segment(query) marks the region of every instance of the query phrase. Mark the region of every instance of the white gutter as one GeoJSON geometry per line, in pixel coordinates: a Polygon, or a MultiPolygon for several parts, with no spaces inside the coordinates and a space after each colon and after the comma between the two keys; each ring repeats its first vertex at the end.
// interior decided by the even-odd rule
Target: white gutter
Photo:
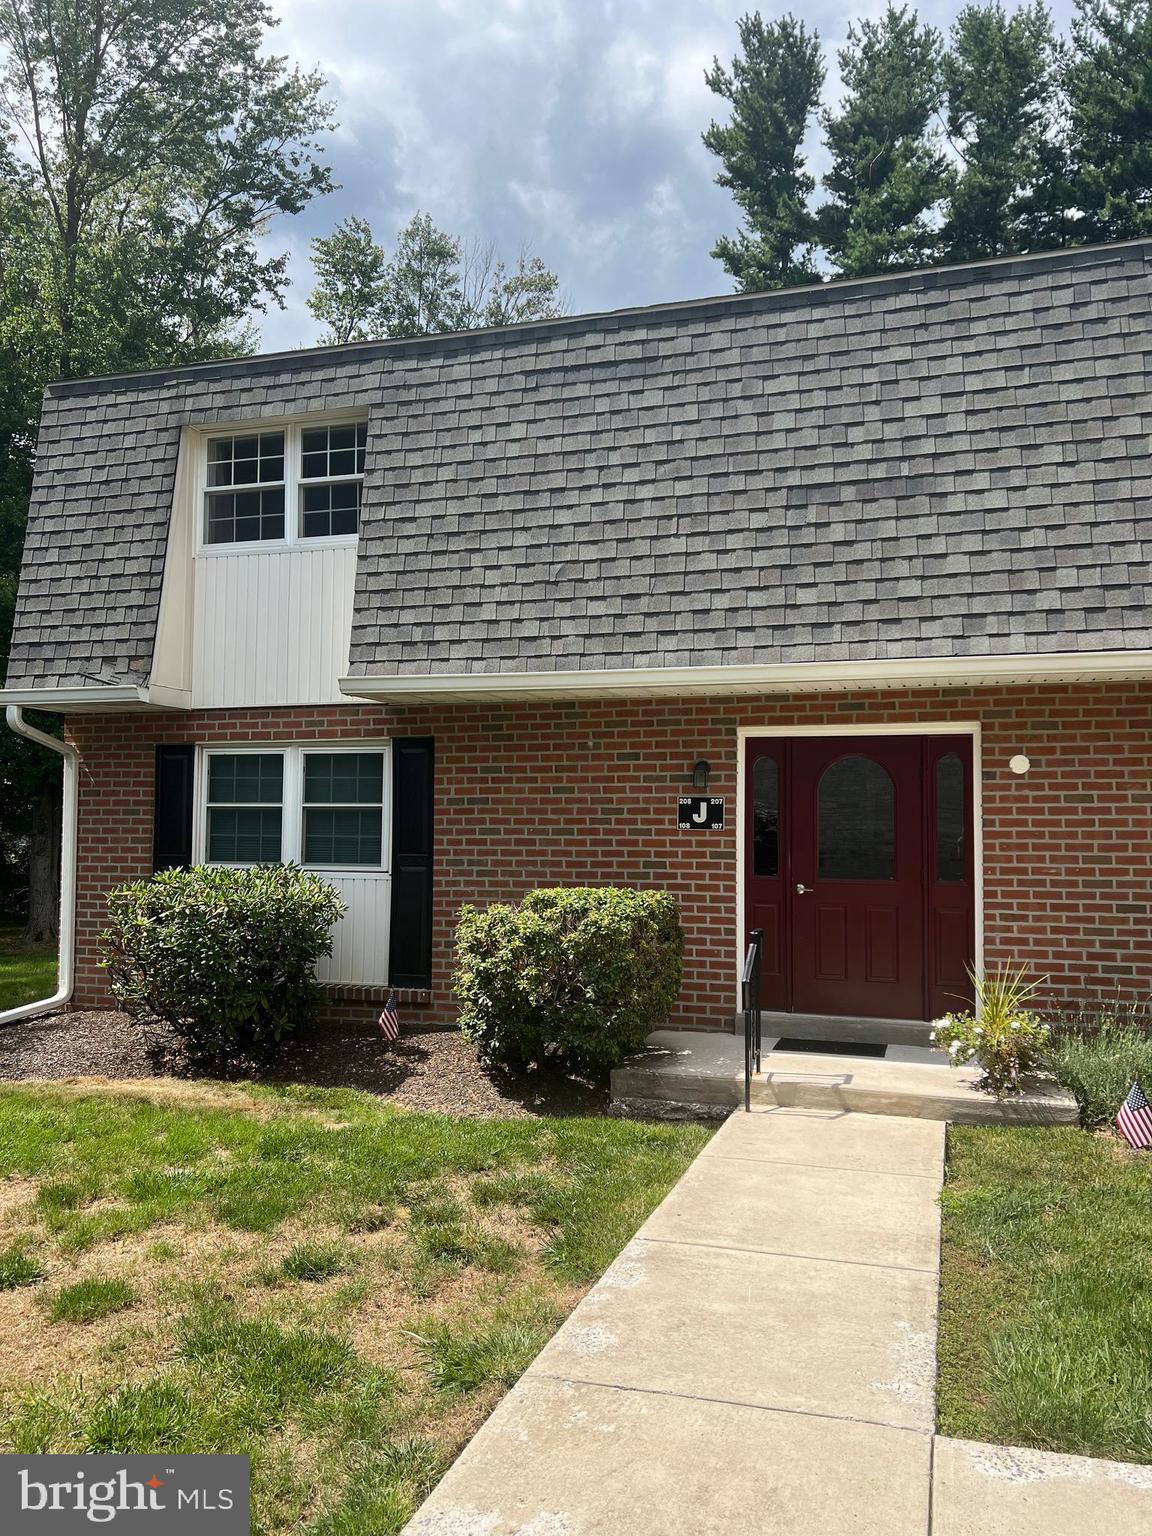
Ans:
{"type": "Polygon", "coordinates": [[[57,753],[63,758],[63,773],[58,978],[57,991],[52,997],[0,1012],[0,1026],[60,1009],[70,1001],[74,990],[74,981],[79,755],[75,748],[31,726],[24,720],[22,706],[9,704],[6,709],[7,724],[12,731],[57,753]]]}
{"type": "Polygon", "coordinates": [[[191,695],[185,691],[157,685],[99,685],[63,688],[43,687],[0,689],[0,707],[14,706],[51,712],[80,713],[84,712],[160,710],[168,709],[185,710],[191,708],[191,695]]]}
{"type": "Polygon", "coordinates": [[[641,669],[588,669],[576,671],[392,674],[340,678],[339,687],[344,696],[396,703],[487,698],[604,697],[630,695],[639,697],[684,696],[721,693],[822,692],[862,688],[951,687],[1072,681],[1109,681],[1152,677],[1152,650],[1120,650],[869,659],[852,661],[697,666],[641,669]]]}

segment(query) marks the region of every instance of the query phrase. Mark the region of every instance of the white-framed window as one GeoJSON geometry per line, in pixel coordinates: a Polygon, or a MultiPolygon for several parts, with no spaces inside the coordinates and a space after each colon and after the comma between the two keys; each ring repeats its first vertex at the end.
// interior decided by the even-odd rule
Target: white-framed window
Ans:
{"type": "Polygon", "coordinates": [[[201,749],[198,779],[196,844],[198,862],[237,865],[294,861],[309,869],[387,874],[390,860],[390,759],[387,743],[326,743],[303,746],[226,746],[201,749]]]}
{"type": "Polygon", "coordinates": [[[260,423],[207,435],[206,442],[201,539],[205,548],[260,544],[286,545],[323,540],[353,539],[358,535],[367,437],[367,422],[344,420],[263,427],[260,423]]]}
{"type": "Polygon", "coordinates": [[[207,754],[204,862],[235,864],[277,863],[285,859],[284,832],[285,753],[278,751],[258,752],[214,752],[207,754]]]}

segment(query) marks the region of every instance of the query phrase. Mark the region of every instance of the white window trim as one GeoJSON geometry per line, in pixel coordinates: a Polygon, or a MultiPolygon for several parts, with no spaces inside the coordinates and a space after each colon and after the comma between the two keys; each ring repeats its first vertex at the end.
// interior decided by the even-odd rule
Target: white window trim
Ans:
{"type": "MultiPolygon", "coordinates": [[[[303,801],[304,758],[310,753],[327,755],[350,753],[379,752],[383,755],[382,826],[381,865],[303,865],[311,873],[386,880],[391,878],[392,821],[391,816],[392,772],[390,741],[378,740],[328,742],[313,740],[306,743],[267,742],[202,746],[197,747],[193,825],[193,860],[196,865],[207,864],[208,764],[213,756],[263,755],[280,754],[284,760],[281,860],[301,865],[304,808],[303,801]]],[[[213,860],[212,867],[244,868],[250,865],[213,860]]]]}
{"type": "MultiPolygon", "coordinates": [[[[193,475],[197,558],[328,547],[353,547],[358,543],[359,533],[304,538],[301,532],[301,504],[302,432],[307,429],[332,426],[362,425],[368,422],[367,412],[252,419],[189,429],[195,459],[193,475]],[[274,540],[211,543],[207,541],[207,508],[209,445],[213,439],[282,431],[285,435],[285,537],[274,540]]],[[[364,475],[336,476],[316,484],[364,482],[364,475]]],[[[247,489],[241,487],[219,489],[247,489]]]]}

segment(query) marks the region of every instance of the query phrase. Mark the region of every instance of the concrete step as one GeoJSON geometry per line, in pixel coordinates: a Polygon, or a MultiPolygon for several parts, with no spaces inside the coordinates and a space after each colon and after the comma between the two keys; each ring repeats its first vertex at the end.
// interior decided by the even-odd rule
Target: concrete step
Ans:
{"type": "MultiPolygon", "coordinates": [[[[1019,1097],[999,1100],[975,1087],[979,1074],[972,1068],[950,1068],[936,1053],[893,1045],[887,1058],[766,1051],[751,1090],[753,1105],[844,1111],[976,1124],[1076,1124],[1079,1116],[1076,1101],[1053,1081],[1039,1078],[1019,1097]]],[[[648,1038],[649,1051],[611,1073],[612,1112],[670,1118],[722,1118],[744,1102],[743,1042],[730,1034],[658,1031],[648,1038]]]]}

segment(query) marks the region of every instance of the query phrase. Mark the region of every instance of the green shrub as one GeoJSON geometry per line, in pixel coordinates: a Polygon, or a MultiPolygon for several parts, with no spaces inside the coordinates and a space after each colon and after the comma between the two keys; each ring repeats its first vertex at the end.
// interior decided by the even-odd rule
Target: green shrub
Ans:
{"type": "Polygon", "coordinates": [[[1152,1092],[1152,1014],[1141,1005],[1120,1005],[1063,1016],[1055,1021],[1051,1043],[1045,1055],[1045,1066],[1078,1101],[1083,1126],[1092,1127],[1111,1124],[1134,1079],[1140,1081],[1146,1092],[1152,1092]]]}
{"type": "Polygon", "coordinates": [[[191,1057],[221,1063],[265,1055],[275,1043],[313,1017],[321,993],[313,974],[316,959],[331,952],[331,927],[346,910],[337,893],[320,878],[291,865],[236,868],[206,866],[164,872],[151,879],[126,885],[108,895],[111,925],[100,939],[111,988],[120,1005],[135,1018],[164,1020],[182,1038],[191,1057]]]}
{"type": "Polygon", "coordinates": [[[675,1001],[680,985],[683,944],[676,901],[666,892],[608,888],[555,888],[530,892],[517,908],[499,903],[481,911],[467,905],[460,912],[456,936],[455,994],[461,1005],[459,1023],[486,1063],[519,1066],[555,1059],[570,1067],[597,1070],[609,1068],[642,1046],[646,1034],[664,1019],[675,1001]]]}

